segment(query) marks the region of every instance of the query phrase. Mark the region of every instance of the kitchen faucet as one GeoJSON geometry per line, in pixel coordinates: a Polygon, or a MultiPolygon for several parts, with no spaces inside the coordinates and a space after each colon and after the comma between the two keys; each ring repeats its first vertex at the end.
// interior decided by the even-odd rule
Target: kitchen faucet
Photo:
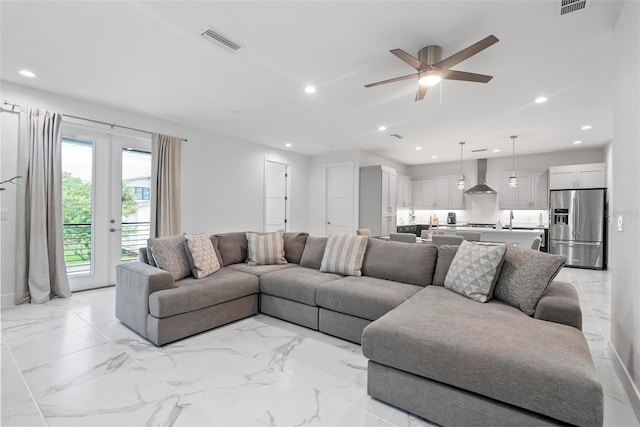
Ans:
{"type": "Polygon", "coordinates": [[[510,212],[509,229],[511,232],[513,227],[512,223],[514,218],[513,211],[512,209],[510,212]]]}

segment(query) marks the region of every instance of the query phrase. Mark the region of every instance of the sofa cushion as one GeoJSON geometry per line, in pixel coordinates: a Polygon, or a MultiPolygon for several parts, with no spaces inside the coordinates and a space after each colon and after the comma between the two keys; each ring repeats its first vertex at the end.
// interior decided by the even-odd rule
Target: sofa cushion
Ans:
{"type": "Polygon", "coordinates": [[[264,274],[289,268],[298,267],[294,264],[283,264],[261,265],[257,265],[253,266],[245,263],[241,263],[239,264],[233,264],[228,266],[228,268],[231,268],[237,271],[239,271],[252,274],[260,277],[264,274]]]}
{"type": "Polygon", "coordinates": [[[223,262],[223,266],[245,262],[247,258],[247,252],[248,244],[246,236],[246,232],[232,232],[230,233],[216,234],[215,236],[218,241],[218,249],[223,262]]]}
{"type": "Polygon", "coordinates": [[[369,325],[363,332],[362,347],[364,356],[375,362],[446,384],[576,425],[602,425],[602,392],[585,338],[578,329],[564,325],[533,319],[515,308],[495,300],[481,305],[441,287],[429,286],[415,295],[400,307],[369,325]]]}
{"type": "Polygon", "coordinates": [[[147,263],[152,266],[157,267],[157,265],[153,257],[150,247],[147,244],[145,251],[146,251],[147,263]]]}
{"type": "Polygon", "coordinates": [[[419,286],[390,281],[366,276],[360,277],[347,277],[324,284],[316,289],[316,305],[334,311],[371,320],[377,319],[401,304],[417,292],[423,288],[419,286]]]}
{"type": "Polygon", "coordinates": [[[342,278],[342,276],[336,274],[319,272],[318,270],[302,267],[296,267],[264,274],[260,279],[260,292],[309,305],[316,306],[315,298],[316,294],[316,289],[326,283],[342,278]]]}
{"type": "Polygon", "coordinates": [[[361,276],[362,263],[367,244],[369,239],[364,236],[359,236],[344,234],[329,235],[320,267],[320,271],[353,276],[361,276]]]}
{"type": "Polygon", "coordinates": [[[214,273],[220,269],[221,267],[212,242],[211,239],[203,234],[191,235],[186,233],[185,238],[186,252],[192,274],[196,278],[202,278],[214,273]]]}
{"type": "Polygon", "coordinates": [[[432,282],[433,285],[444,286],[445,279],[450,266],[460,245],[442,245],[437,247],[438,251],[436,264],[432,282]]]}
{"type": "Polygon", "coordinates": [[[285,257],[288,262],[292,263],[299,264],[304,251],[306,242],[309,234],[305,232],[284,232],[284,245],[285,257]]]}
{"type": "Polygon", "coordinates": [[[272,233],[259,233],[247,232],[246,236],[248,244],[247,253],[247,265],[261,265],[286,264],[287,262],[284,256],[285,252],[284,245],[284,230],[279,230],[272,233]]]}
{"type": "Polygon", "coordinates": [[[191,275],[191,271],[186,252],[184,235],[178,235],[169,237],[157,238],[149,238],[146,243],[150,249],[156,265],[160,268],[170,273],[176,281],[191,275]]]}
{"type": "Polygon", "coordinates": [[[319,270],[320,268],[326,245],[327,241],[327,237],[318,237],[308,236],[300,261],[300,266],[319,270]]]}
{"type": "Polygon", "coordinates": [[[510,246],[505,255],[504,264],[494,292],[495,298],[519,309],[528,315],[534,315],[538,302],[551,282],[559,272],[566,260],[565,255],[553,255],[530,249],[510,246]]]}
{"type": "Polygon", "coordinates": [[[366,276],[423,286],[430,285],[438,252],[437,247],[432,245],[386,241],[379,239],[369,239],[362,267],[362,273],[366,276]]]}
{"type": "Polygon", "coordinates": [[[236,299],[259,292],[259,280],[257,276],[237,271],[230,268],[223,268],[217,272],[202,279],[188,278],[175,282],[176,288],[168,289],[152,293],[149,297],[149,307],[151,315],[158,318],[163,318],[200,309],[236,299]]]}
{"type": "Polygon", "coordinates": [[[444,286],[449,289],[466,297],[478,302],[485,302],[493,298],[493,292],[503,261],[507,245],[490,245],[463,241],[456,253],[446,276],[444,286]]]}

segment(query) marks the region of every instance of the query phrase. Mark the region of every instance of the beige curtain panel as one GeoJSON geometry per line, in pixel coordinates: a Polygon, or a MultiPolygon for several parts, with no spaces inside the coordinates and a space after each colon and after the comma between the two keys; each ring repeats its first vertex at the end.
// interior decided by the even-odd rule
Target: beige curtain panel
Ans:
{"type": "Polygon", "coordinates": [[[181,216],[180,207],[180,189],[181,147],[182,139],[153,133],[152,140],[152,166],[151,189],[151,228],[150,233],[152,237],[163,237],[175,235],[180,233],[181,216]]]}
{"type": "Polygon", "coordinates": [[[60,128],[62,116],[48,111],[24,107],[20,113],[19,136],[18,174],[24,178],[18,182],[17,191],[16,251],[16,279],[15,304],[48,302],[52,297],[71,297],[64,258],[62,202],[62,186],[61,141],[60,128]]]}

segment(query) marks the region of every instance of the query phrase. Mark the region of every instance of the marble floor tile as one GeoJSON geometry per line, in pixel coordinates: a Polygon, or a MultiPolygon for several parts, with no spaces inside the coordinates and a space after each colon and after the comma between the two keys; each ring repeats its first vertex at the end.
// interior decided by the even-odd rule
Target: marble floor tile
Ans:
{"type": "MultiPolygon", "coordinates": [[[[57,299],[42,305],[25,305],[1,311],[2,347],[1,426],[140,426],[149,425],[180,426],[277,426],[310,425],[343,426],[435,426],[427,421],[369,397],[366,391],[367,362],[359,345],[261,314],[160,347],[142,338],[115,318],[114,287],[78,293],[67,299],[57,299]]],[[[573,284],[578,291],[583,312],[583,328],[598,377],[603,384],[605,427],[640,427],[612,363],[609,348],[610,273],[606,272],[563,268],[557,279],[573,284]]]]}

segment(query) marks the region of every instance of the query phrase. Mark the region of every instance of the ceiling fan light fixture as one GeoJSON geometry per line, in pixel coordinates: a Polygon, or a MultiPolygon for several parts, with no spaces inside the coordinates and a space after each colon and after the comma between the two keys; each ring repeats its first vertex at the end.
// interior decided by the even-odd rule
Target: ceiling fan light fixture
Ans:
{"type": "Polygon", "coordinates": [[[436,85],[441,82],[442,79],[441,74],[438,70],[429,70],[419,79],[419,83],[421,86],[425,86],[430,87],[436,85]]]}

